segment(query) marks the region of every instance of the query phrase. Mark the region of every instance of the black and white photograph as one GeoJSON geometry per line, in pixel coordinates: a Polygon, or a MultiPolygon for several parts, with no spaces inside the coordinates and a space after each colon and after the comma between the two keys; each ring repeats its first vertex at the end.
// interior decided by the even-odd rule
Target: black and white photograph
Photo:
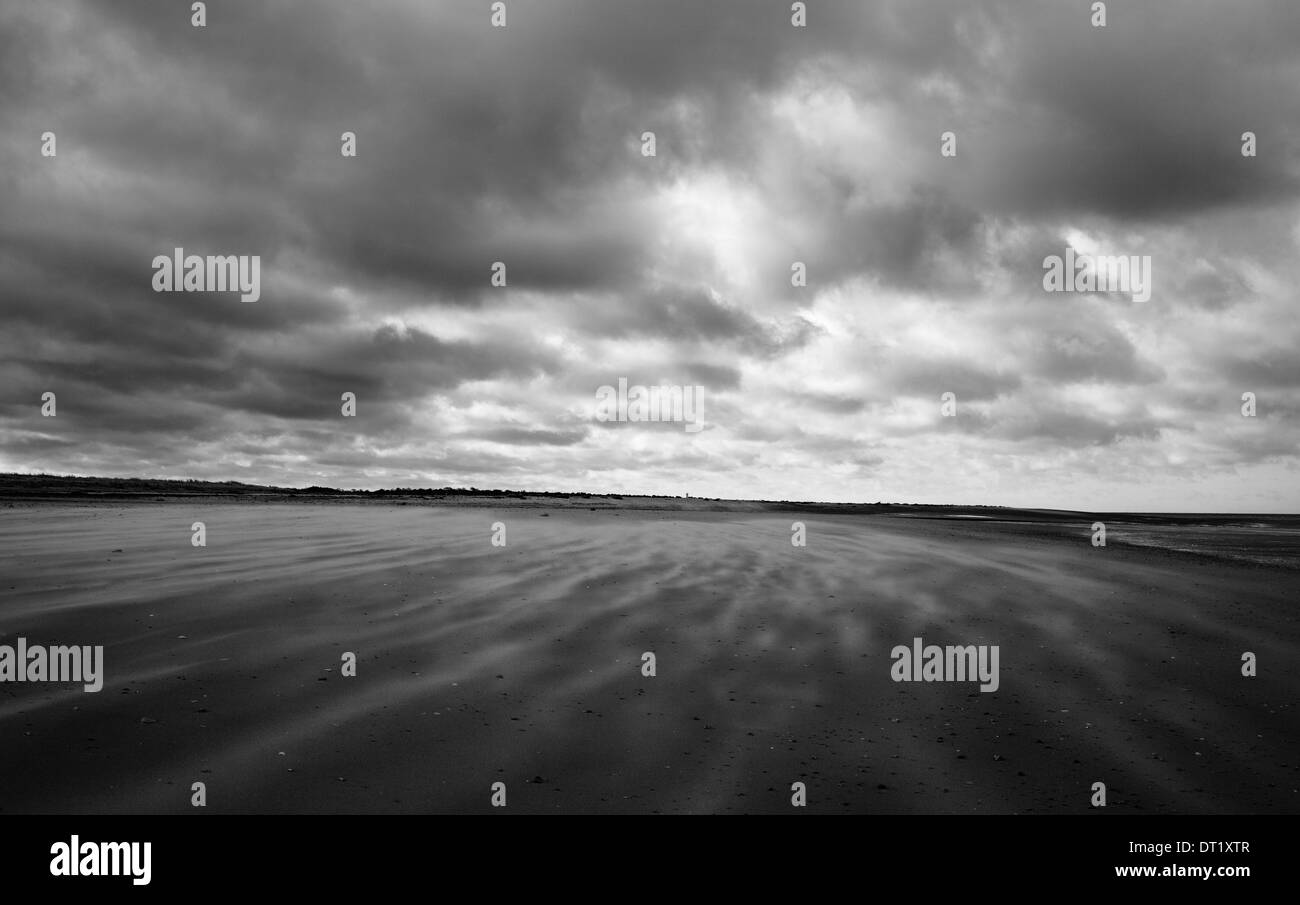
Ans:
{"type": "Polygon", "coordinates": [[[221,817],[224,834],[326,833],[318,818],[360,817],[373,844],[430,816],[856,816],[855,832],[893,834],[884,818],[944,838],[1108,831],[1123,842],[1073,854],[1069,876],[1123,888],[1241,895],[1277,818],[1300,815],[1300,10],[1296,0],[3,0],[0,4],[0,832],[36,841],[6,867],[68,891],[151,886],[181,863],[159,847],[221,817]],[[1259,840],[1206,822],[1171,835],[1145,819],[1254,820],[1259,840]]]}

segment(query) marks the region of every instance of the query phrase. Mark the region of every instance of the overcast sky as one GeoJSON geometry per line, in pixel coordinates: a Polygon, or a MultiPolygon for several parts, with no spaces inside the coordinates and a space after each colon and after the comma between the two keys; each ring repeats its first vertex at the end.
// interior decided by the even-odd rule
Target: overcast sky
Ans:
{"type": "Polygon", "coordinates": [[[806,28],[793,28],[785,0],[507,0],[507,27],[491,27],[488,1],[208,2],[207,27],[192,27],[189,2],[5,0],[0,18],[0,469],[364,487],[445,485],[779,499],[977,503],[1087,509],[1297,511],[1300,371],[1300,2],[1173,0],[1109,3],[1106,28],[1092,27],[1090,2],[809,1],[806,28]],[[188,253],[260,255],[262,297],[253,304],[227,292],[154,293],[152,259],[179,246],[188,253]],[[1043,259],[1066,251],[1151,256],[1153,297],[1043,291],[1043,259]],[[701,386],[703,428],[596,420],[596,391],[619,381],[701,386]],[[342,132],[357,133],[357,157],[340,154],[342,132]],[[1257,157],[1242,156],[1242,132],[1257,133],[1257,157]],[[508,286],[491,286],[493,261],[506,263],[508,286]],[[43,392],[57,393],[57,416],[41,417],[43,392]],[[341,415],[342,393],[356,393],[357,417],[341,415]],[[43,132],[55,132],[57,157],[41,156],[43,132]],[[940,155],[943,132],[956,133],[956,157],[940,155]],[[806,264],[807,286],[790,285],[794,261],[806,264]],[[1257,416],[1242,416],[1244,392],[1257,394],[1257,416]],[[655,157],[642,155],[642,132],[656,133],[655,157]],[[955,394],[957,415],[941,414],[942,393],[955,394]]]}

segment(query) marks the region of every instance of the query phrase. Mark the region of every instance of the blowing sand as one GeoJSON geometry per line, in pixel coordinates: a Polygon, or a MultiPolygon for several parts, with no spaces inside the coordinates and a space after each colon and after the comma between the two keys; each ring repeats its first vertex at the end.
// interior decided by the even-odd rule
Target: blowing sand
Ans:
{"type": "Polygon", "coordinates": [[[311,505],[168,503],[77,506],[62,504],[0,510],[0,643],[104,644],[105,679],[99,694],[70,685],[0,683],[0,811],[7,813],[191,812],[191,783],[206,783],[208,812],[488,812],[492,783],[506,782],[509,812],[791,812],[791,782],[806,782],[809,812],[1090,812],[1091,783],[1105,782],[1112,813],[1300,813],[1298,572],[1113,545],[1093,549],[1085,523],[1053,532],[989,522],[827,515],[311,505]],[[928,643],[1000,645],[1000,689],[981,694],[975,684],[891,682],[889,651],[919,635],[928,643]],[[790,545],[792,520],[807,523],[808,547],[790,545]],[[1258,655],[1259,676],[1241,677],[1241,652],[1258,655]],[[208,547],[191,547],[190,524],[205,521],[208,547]],[[492,522],[507,524],[507,547],[490,546],[492,522]],[[357,677],[339,675],[343,652],[357,654],[357,677]],[[655,652],[657,676],[641,676],[641,654],[655,652]]]}

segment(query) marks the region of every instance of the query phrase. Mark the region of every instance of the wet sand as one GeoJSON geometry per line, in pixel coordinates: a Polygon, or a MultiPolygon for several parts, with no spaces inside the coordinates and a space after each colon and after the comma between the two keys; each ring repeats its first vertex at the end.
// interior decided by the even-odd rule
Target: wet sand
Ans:
{"type": "Polygon", "coordinates": [[[0,811],[7,813],[189,813],[192,782],[207,784],[207,812],[489,812],[492,783],[507,783],[508,813],[790,812],[791,782],[806,782],[810,813],[1090,813],[1091,783],[1106,782],[1110,813],[1300,813],[1299,571],[1123,546],[1091,547],[1086,524],[1024,527],[985,521],[768,513],[177,502],[90,505],[52,504],[0,509],[0,643],[104,644],[106,677],[97,695],[70,685],[0,683],[0,811]],[[992,694],[963,683],[893,683],[889,650],[919,635],[928,643],[1000,645],[1000,689],[992,694]],[[1258,654],[1259,676],[1240,676],[1241,652],[1258,654]],[[791,521],[807,523],[808,547],[791,546],[791,521]],[[208,547],[192,548],[190,524],[205,521],[208,547]],[[344,651],[357,653],[357,677],[339,675],[344,651]],[[490,545],[493,521],[507,524],[507,547],[490,545]],[[642,652],[656,653],[657,676],[641,676],[642,652]]]}

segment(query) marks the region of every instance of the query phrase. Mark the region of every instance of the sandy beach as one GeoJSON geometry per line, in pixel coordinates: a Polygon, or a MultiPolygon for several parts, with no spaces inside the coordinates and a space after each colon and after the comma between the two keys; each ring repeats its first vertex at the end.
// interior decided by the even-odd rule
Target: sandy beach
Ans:
{"type": "Polygon", "coordinates": [[[1121,545],[1093,548],[1086,524],[1020,525],[984,520],[620,509],[202,503],[40,504],[0,509],[0,643],[103,644],[106,676],[98,694],[67,684],[0,683],[0,811],[7,813],[191,813],[191,783],[206,783],[208,813],[489,813],[492,783],[507,783],[509,813],[791,813],[791,783],[807,783],[807,811],[827,813],[1089,813],[1092,782],[1105,782],[1111,813],[1300,813],[1299,570],[1121,545]],[[999,645],[1002,677],[994,694],[970,684],[892,682],[890,649],[918,637],[937,644],[999,645]],[[1241,676],[1242,652],[1258,655],[1259,675],[1241,676]],[[791,546],[791,522],[806,523],[807,547],[791,546]],[[191,546],[192,522],[206,523],[207,547],[191,546]],[[343,652],[356,653],[357,676],[340,675],[343,652]],[[642,653],[655,653],[657,676],[641,675],[642,653]],[[491,546],[496,521],[506,524],[507,546],[491,546]]]}

